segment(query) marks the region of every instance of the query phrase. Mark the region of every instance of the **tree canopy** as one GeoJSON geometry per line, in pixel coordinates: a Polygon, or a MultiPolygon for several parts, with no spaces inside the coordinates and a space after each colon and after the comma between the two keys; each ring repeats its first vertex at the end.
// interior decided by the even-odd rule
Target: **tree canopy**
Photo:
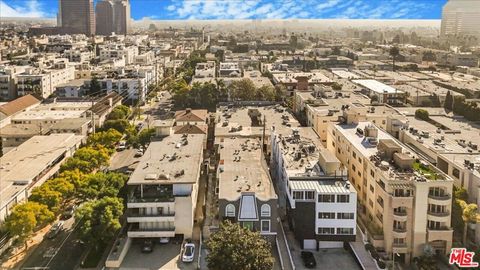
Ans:
{"type": "Polygon", "coordinates": [[[415,112],[415,117],[421,120],[427,121],[431,118],[429,118],[429,114],[428,111],[427,111],[423,109],[417,109],[415,112]]]}
{"type": "Polygon", "coordinates": [[[251,269],[260,270],[272,270],[274,261],[271,252],[271,245],[257,232],[253,232],[243,227],[238,224],[234,224],[227,221],[220,225],[220,230],[212,235],[206,244],[210,252],[207,257],[207,261],[209,269],[216,270],[224,269],[235,270],[247,270],[251,269]]]}
{"type": "Polygon", "coordinates": [[[121,199],[114,197],[105,197],[100,199],[87,202],[80,207],[76,212],[75,216],[76,220],[81,220],[83,221],[80,226],[80,235],[83,240],[94,245],[108,242],[115,234],[117,230],[121,228],[121,224],[119,219],[123,212],[124,207],[121,199]]]}

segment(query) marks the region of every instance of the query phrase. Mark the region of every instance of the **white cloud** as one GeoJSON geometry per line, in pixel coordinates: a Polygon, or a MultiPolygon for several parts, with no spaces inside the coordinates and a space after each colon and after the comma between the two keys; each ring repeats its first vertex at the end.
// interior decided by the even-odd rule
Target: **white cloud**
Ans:
{"type": "Polygon", "coordinates": [[[22,3],[22,5],[14,5],[16,6],[6,4],[5,2],[0,0],[0,17],[51,17],[47,13],[42,10],[39,0],[20,1],[16,1],[22,3]]]}
{"type": "Polygon", "coordinates": [[[428,2],[415,0],[379,0],[375,1],[365,0],[248,0],[244,1],[236,0],[179,0],[170,5],[165,8],[170,17],[174,17],[180,19],[248,19],[257,18],[276,19],[299,18],[339,18],[356,19],[360,18],[369,19],[419,18],[421,18],[422,12],[430,8],[434,5],[428,2]]]}

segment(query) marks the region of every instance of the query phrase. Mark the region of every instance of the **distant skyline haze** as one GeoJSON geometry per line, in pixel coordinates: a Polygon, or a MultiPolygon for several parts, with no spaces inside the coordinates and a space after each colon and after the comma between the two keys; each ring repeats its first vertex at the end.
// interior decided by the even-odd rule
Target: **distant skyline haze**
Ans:
{"type": "MultiPolygon", "coordinates": [[[[137,20],[147,19],[156,20],[219,20],[242,19],[403,19],[432,20],[441,19],[442,8],[448,0],[305,0],[301,1],[285,0],[249,0],[245,1],[235,0],[130,0],[132,19],[137,20]]],[[[0,0],[0,17],[22,17],[55,18],[58,11],[58,0],[0,0]]]]}

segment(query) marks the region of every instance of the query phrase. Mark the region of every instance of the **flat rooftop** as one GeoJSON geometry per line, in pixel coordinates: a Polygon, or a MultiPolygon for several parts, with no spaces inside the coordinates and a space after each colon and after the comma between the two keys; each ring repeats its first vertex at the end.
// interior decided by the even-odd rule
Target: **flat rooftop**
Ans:
{"type": "Polygon", "coordinates": [[[253,192],[257,198],[263,200],[276,199],[277,197],[273,187],[272,181],[269,175],[269,171],[261,151],[261,141],[257,138],[225,138],[220,140],[220,146],[219,150],[220,156],[220,166],[222,169],[218,172],[219,184],[219,198],[231,201],[239,199],[243,192],[253,192]]]}
{"type": "Polygon", "coordinates": [[[318,193],[325,194],[345,194],[356,193],[355,187],[347,181],[336,180],[290,180],[289,185],[292,191],[297,190],[314,190],[318,193]]]}
{"type": "Polygon", "coordinates": [[[350,72],[348,69],[331,69],[331,72],[337,76],[344,79],[361,79],[362,77],[361,75],[350,72]]]}
{"type": "Polygon", "coordinates": [[[8,201],[19,191],[25,189],[26,185],[30,183],[48,167],[52,164],[67,151],[75,149],[83,140],[85,136],[80,136],[68,133],[62,134],[54,134],[47,136],[34,136],[19,146],[10,151],[0,158],[0,172],[1,180],[0,182],[1,206],[8,201]]]}
{"type": "Polygon", "coordinates": [[[138,165],[128,181],[127,185],[152,184],[170,184],[197,183],[203,154],[203,142],[206,135],[202,134],[175,134],[162,138],[161,140],[151,142],[141,159],[138,165]]]}
{"type": "Polygon", "coordinates": [[[12,117],[12,121],[29,120],[61,120],[67,118],[81,118],[85,111],[83,110],[76,111],[58,110],[44,110],[38,111],[40,110],[33,111],[35,110],[28,110],[30,111],[25,111],[18,114],[12,117]]]}
{"type": "Polygon", "coordinates": [[[233,107],[221,106],[217,108],[216,117],[215,136],[218,137],[240,136],[245,137],[261,137],[263,133],[263,122],[264,116],[266,121],[265,126],[265,131],[266,135],[270,134],[271,127],[274,126],[277,133],[290,133],[291,128],[300,127],[300,123],[281,105],[270,105],[268,106],[239,106],[233,107]]]}
{"type": "Polygon", "coordinates": [[[402,91],[398,90],[393,87],[387,85],[376,80],[372,80],[368,79],[366,80],[353,80],[352,82],[356,83],[370,90],[379,94],[387,93],[388,94],[403,93],[402,91]]]}

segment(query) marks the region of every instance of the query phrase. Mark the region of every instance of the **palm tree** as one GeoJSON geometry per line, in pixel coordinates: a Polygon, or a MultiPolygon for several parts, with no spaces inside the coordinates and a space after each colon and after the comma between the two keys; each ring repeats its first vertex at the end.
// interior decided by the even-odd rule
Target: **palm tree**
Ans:
{"type": "Polygon", "coordinates": [[[393,71],[395,71],[395,63],[396,59],[399,55],[400,54],[399,49],[399,48],[394,46],[390,48],[390,52],[389,53],[391,57],[392,55],[393,63],[393,71]]]}

